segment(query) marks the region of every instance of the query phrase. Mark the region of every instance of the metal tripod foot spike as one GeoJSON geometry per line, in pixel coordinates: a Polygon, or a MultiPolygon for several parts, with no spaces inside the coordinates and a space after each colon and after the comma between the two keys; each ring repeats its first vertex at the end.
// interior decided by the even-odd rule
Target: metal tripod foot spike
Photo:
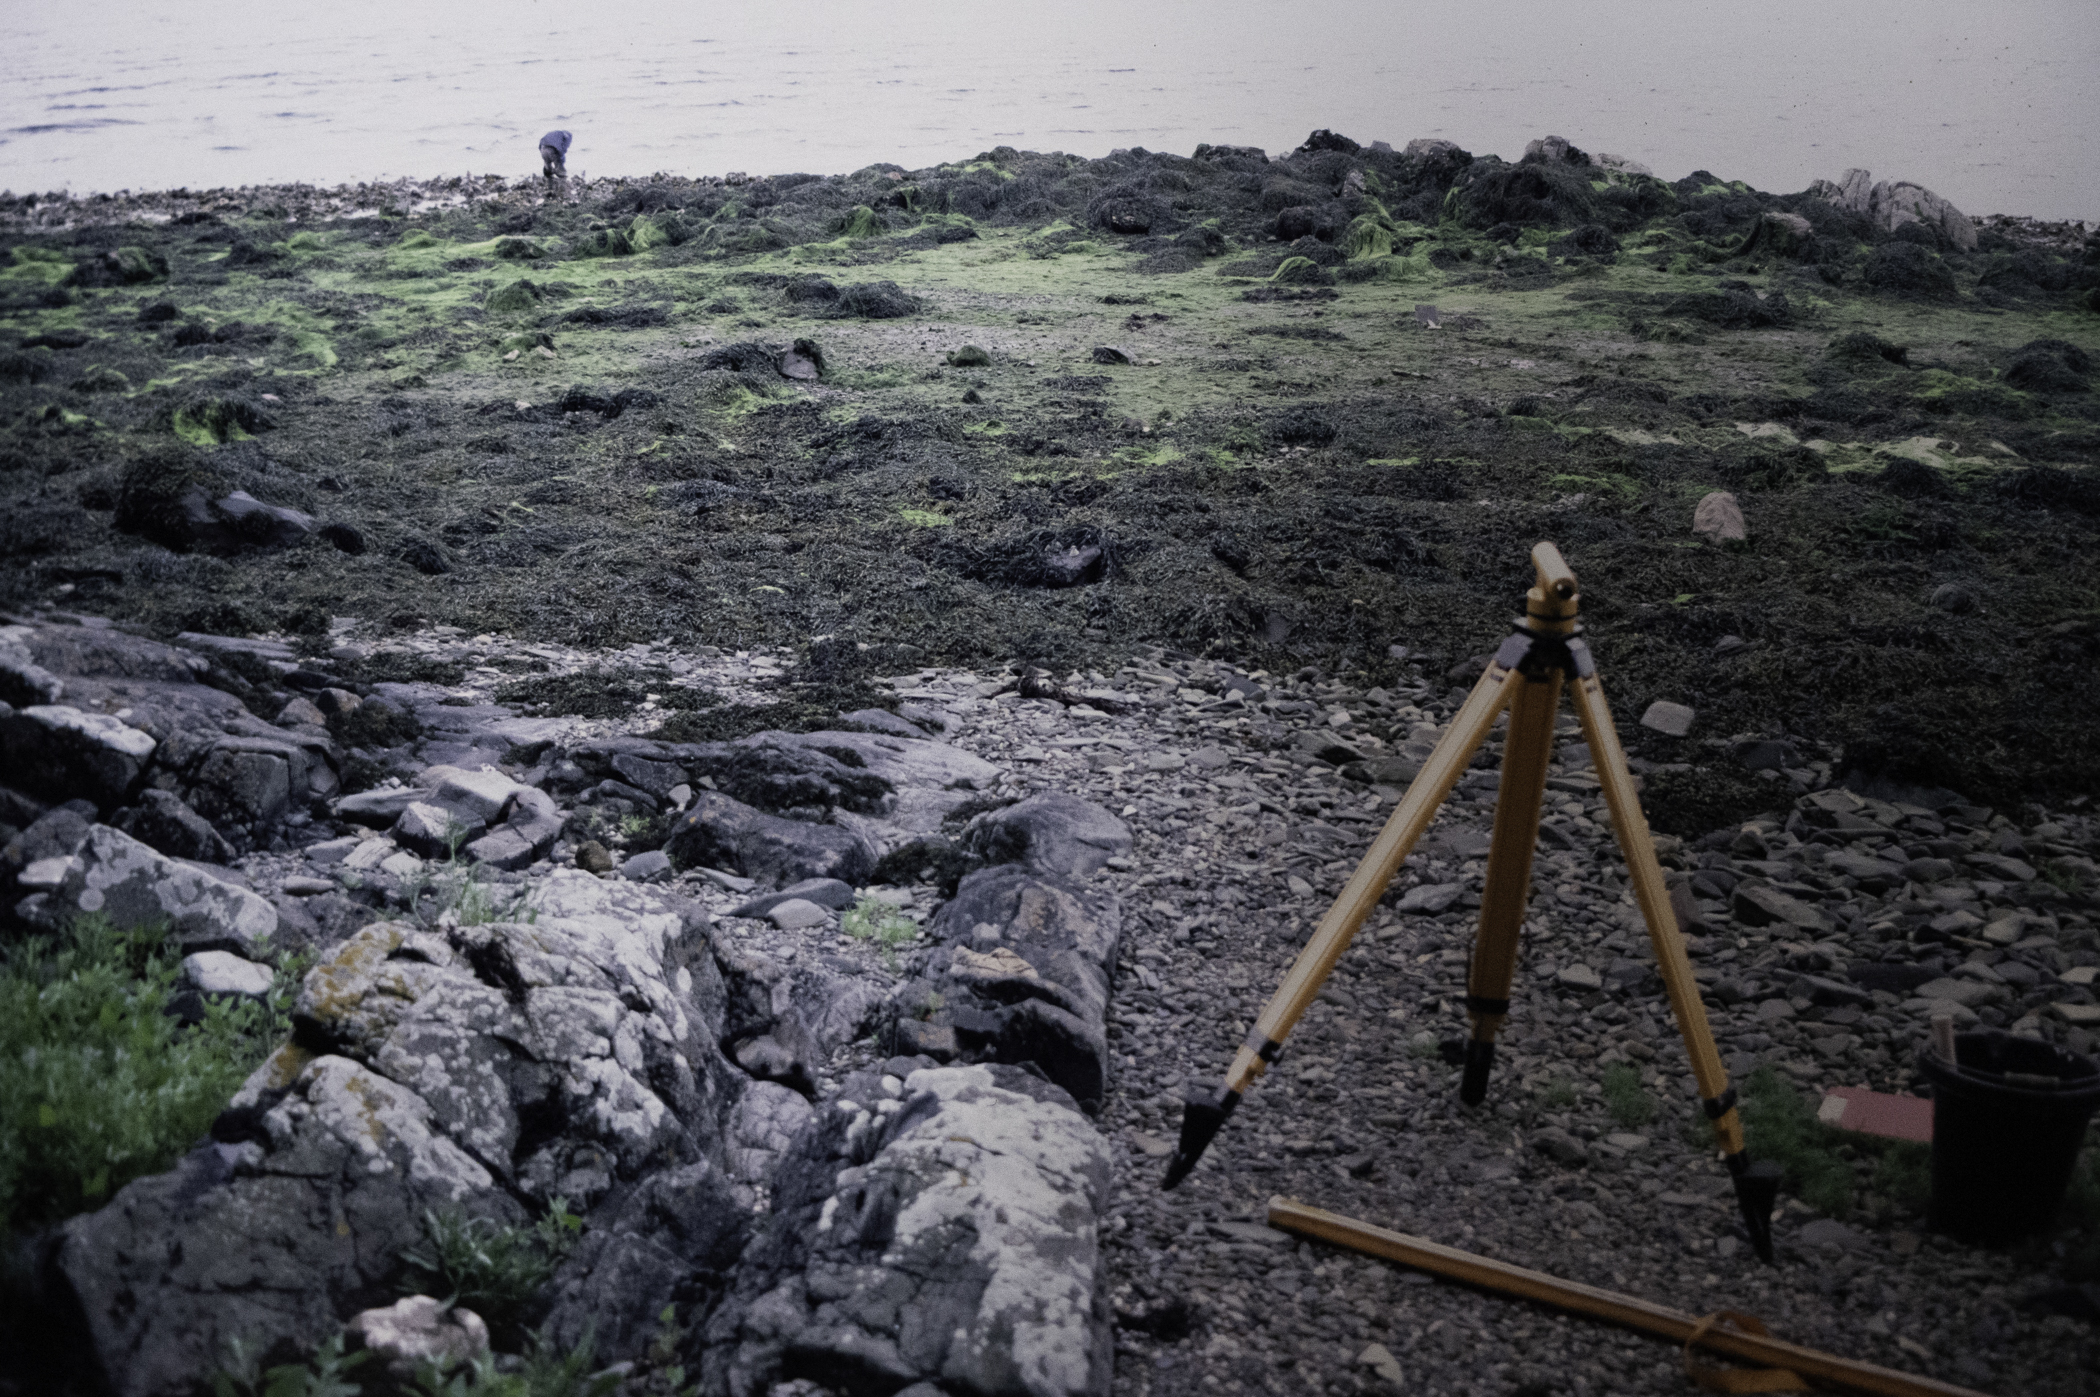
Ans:
{"type": "Polygon", "coordinates": [[[1462,1101],[1475,1106],[1485,1099],[1495,1056],[1495,1039],[1510,1010],[1510,990],[1529,890],[1558,708],[1564,690],[1576,710],[1705,1109],[1730,1170],[1753,1248],[1766,1262],[1771,1259],[1770,1223],[1778,1171],[1748,1161],[1735,1097],[1712,1037],[1632,778],[1579,623],[1577,580],[1553,544],[1540,542],[1531,553],[1537,584],[1527,593],[1526,608],[1366,855],[1294,962],[1219,1083],[1189,1091],[1179,1143],[1162,1185],[1171,1189],[1187,1177],[1247,1091],[1281,1053],[1283,1044],[1503,713],[1509,714],[1499,794],[1465,1003],[1472,1030],[1463,1053],[1462,1101]]]}

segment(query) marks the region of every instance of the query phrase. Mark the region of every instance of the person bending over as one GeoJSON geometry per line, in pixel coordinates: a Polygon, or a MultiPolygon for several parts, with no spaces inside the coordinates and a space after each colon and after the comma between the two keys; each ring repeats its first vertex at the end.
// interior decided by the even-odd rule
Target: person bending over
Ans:
{"type": "Polygon", "coordinates": [[[539,150],[543,163],[543,175],[549,190],[553,189],[558,179],[566,179],[565,158],[572,139],[571,133],[564,130],[554,130],[543,135],[539,144],[539,150]]]}

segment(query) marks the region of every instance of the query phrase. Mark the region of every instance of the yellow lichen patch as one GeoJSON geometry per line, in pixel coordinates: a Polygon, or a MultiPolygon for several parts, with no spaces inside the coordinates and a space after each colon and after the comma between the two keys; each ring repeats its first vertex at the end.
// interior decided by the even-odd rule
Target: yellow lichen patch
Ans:
{"type": "Polygon", "coordinates": [[[335,953],[309,971],[302,985],[298,1008],[300,1014],[324,1023],[338,1021],[361,1002],[381,964],[402,944],[408,930],[396,923],[378,923],[364,928],[338,948],[335,953]]]}
{"type": "Polygon", "coordinates": [[[256,1078],[267,1090],[278,1090],[289,1088],[315,1056],[313,1052],[291,1041],[282,1044],[257,1070],[256,1078]]]}

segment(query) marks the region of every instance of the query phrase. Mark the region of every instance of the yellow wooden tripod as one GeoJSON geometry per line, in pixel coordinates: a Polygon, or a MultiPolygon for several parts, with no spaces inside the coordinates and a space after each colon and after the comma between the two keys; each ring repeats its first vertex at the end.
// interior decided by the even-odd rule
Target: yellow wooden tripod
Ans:
{"type": "Polygon", "coordinates": [[[1286,1039],[1505,710],[1509,718],[1495,819],[1466,1001],[1472,1032],[1465,1049],[1461,1099],[1475,1105],[1485,1097],[1498,1032],[1506,1017],[1551,754],[1555,716],[1564,686],[1574,704],[1703,1101],[1734,1183],[1748,1236],[1761,1259],[1771,1261],[1770,1219],[1780,1176],[1777,1168],[1749,1161],[1733,1089],[1712,1038],[1632,779],[1578,619],[1579,594],[1575,577],[1553,544],[1541,542],[1530,554],[1538,579],[1527,595],[1526,612],[1470,694],[1388,822],[1268,1002],[1221,1084],[1190,1088],[1177,1149],[1163,1184],[1170,1189],[1187,1176],[1247,1090],[1278,1057],[1286,1039]]]}

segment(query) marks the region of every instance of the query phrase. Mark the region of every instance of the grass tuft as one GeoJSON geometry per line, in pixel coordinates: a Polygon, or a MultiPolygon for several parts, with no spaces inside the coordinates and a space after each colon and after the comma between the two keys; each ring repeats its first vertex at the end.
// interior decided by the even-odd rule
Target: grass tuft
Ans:
{"type": "Polygon", "coordinates": [[[1648,1125],[1656,1118],[1657,1106],[1654,1097],[1643,1088],[1639,1072],[1629,1064],[1615,1063],[1607,1068],[1602,1079],[1602,1092],[1607,1111],[1619,1125],[1630,1130],[1648,1125]]]}

